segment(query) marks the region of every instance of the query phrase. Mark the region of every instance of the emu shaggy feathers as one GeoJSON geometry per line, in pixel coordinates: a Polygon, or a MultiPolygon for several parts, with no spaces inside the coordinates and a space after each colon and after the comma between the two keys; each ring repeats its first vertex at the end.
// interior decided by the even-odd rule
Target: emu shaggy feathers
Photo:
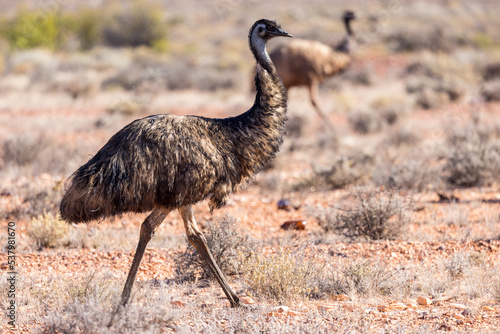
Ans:
{"type": "Polygon", "coordinates": [[[254,106],[244,114],[227,119],[213,119],[193,116],[155,115],[134,121],[115,134],[93,158],[74,173],[60,207],[62,218],[70,222],[86,222],[126,212],[144,212],[152,210],[157,205],[172,209],[191,204],[210,198],[209,206],[211,210],[221,207],[226,203],[228,196],[275,157],[283,140],[286,105],[283,85],[264,70],[255,76],[258,90],[254,106]]]}

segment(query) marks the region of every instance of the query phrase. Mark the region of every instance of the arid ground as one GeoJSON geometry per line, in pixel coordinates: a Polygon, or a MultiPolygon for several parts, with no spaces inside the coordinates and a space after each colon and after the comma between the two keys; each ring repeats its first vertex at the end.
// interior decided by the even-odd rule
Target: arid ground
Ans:
{"type": "MultiPolygon", "coordinates": [[[[1,278],[2,332],[32,333],[498,333],[500,326],[500,5],[495,1],[311,1],[216,1],[210,4],[193,1],[92,2],[26,1],[24,7],[0,1],[0,208],[1,278]],[[322,83],[318,101],[333,125],[332,131],[314,111],[305,88],[292,88],[288,95],[287,135],[277,159],[231,197],[227,205],[211,214],[206,201],[194,206],[196,218],[235,291],[250,308],[231,309],[218,284],[200,267],[200,260],[187,242],[179,213],[171,212],[146,249],[130,304],[111,327],[106,326],[120,296],[146,214],[128,214],[85,225],[70,225],[59,219],[58,208],[67,178],[93,155],[117,131],[135,119],[158,113],[226,118],[246,111],[253,104],[252,73],[254,62],[248,47],[247,34],[252,22],[263,17],[275,19],[292,35],[333,45],[343,38],[342,12],[348,8],[358,15],[352,25],[359,41],[350,68],[322,83]],[[131,25],[142,7],[148,22],[139,29],[163,30],[150,45],[135,46],[109,45],[123,35],[135,33],[113,28],[122,24],[131,25]],[[9,306],[15,300],[15,328],[8,324],[9,306]],[[38,46],[29,47],[22,34],[36,35],[38,46]],[[56,33],[53,44],[47,35],[62,24],[68,28],[56,33]]],[[[269,50],[281,41],[270,41],[269,50]]]]}

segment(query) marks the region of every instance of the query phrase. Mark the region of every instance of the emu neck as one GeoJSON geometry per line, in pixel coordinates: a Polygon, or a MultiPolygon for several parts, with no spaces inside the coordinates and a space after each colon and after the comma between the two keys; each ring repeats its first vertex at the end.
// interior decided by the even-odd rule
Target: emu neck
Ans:
{"type": "Polygon", "coordinates": [[[254,29],[251,34],[249,40],[250,48],[258,64],[262,66],[266,70],[271,73],[275,72],[275,69],[269,56],[266,49],[266,41],[259,37],[256,29],[254,29]]]}
{"type": "Polygon", "coordinates": [[[353,36],[353,32],[350,24],[350,19],[344,19],[345,28],[349,37],[352,37],[353,36]]]}
{"type": "Polygon", "coordinates": [[[257,72],[255,77],[256,93],[254,104],[247,112],[230,120],[231,135],[236,137],[232,142],[239,164],[240,174],[244,180],[253,175],[270,162],[274,158],[282,143],[285,130],[286,108],[286,98],[285,89],[267,53],[264,42],[260,39],[251,41],[250,45],[257,62],[257,72]]]}

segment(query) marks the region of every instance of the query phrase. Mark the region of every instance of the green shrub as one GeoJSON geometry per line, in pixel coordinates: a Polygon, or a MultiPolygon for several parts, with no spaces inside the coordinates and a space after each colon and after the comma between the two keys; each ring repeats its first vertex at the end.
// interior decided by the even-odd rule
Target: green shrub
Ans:
{"type": "Polygon", "coordinates": [[[38,47],[44,47],[52,50],[57,48],[63,44],[66,35],[71,29],[73,21],[71,17],[63,15],[55,11],[29,11],[23,9],[11,20],[6,23],[2,30],[2,34],[7,40],[13,49],[26,49],[38,47]]]}
{"type": "Polygon", "coordinates": [[[79,17],[76,21],[76,34],[80,42],[80,48],[83,50],[88,50],[92,48],[101,42],[102,36],[101,32],[102,30],[102,15],[101,11],[91,9],[87,9],[82,11],[79,15],[79,17]]]}

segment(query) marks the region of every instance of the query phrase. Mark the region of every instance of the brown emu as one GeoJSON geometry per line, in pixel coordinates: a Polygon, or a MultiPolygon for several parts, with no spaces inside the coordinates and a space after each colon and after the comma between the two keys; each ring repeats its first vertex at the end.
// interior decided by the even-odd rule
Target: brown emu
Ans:
{"type": "Polygon", "coordinates": [[[295,86],[307,86],[309,91],[310,101],[319,115],[324,121],[328,122],[317,101],[317,94],[318,84],[330,77],[336,75],[348,67],[351,62],[351,52],[354,46],[354,35],[350,23],[356,17],[352,11],[345,11],[342,17],[346,31],[346,36],[338,45],[333,48],[319,42],[300,39],[295,39],[289,43],[282,45],[275,49],[270,53],[270,57],[275,65],[279,76],[281,77],[287,90],[295,86]]]}
{"type": "Polygon", "coordinates": [[[239,116],[222,119],[215,119],[193,116],[155,115],[134,121],[115,134],[90,160],[72,175],[67,191],[62,200],[60,209],[62,218],[69,222],[86,222],[130,211],[135,212],[153,211],[141,225],[139,243],[121,296],[121,305],[126,305],[145,249],[156,230],[171,210],[178,209],[183,219],[188,240],[198,251],[217,279],[232,307],[240,306],[240,300],[230,287],[207,246],[206,240],[195,221],[191,205],[208,198],[211,210],[224,206],[231,193],[237,189],[238,185],[246,181],[274,158],[282,143],[285,130],[286,108],[286,98],[285,89],[266,50],[266,42],[276,36],[290,36],[273,21],[262,19],[255,22],[249,33],[249,45],[257,64],[255,83],[257,91],[254,104],[249,110],[239,116]]]}

